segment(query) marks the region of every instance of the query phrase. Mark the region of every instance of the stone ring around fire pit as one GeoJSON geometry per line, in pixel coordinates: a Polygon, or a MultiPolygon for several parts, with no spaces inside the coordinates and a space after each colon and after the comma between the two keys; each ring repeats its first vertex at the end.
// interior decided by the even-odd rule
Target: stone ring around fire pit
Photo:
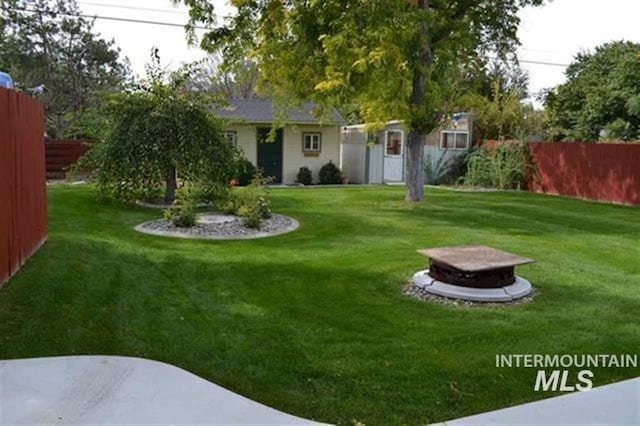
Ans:
{"type": "Polygon", "coordinates": [[[461,246],[418,250],[418,252],[429,258],[430,265],[429,269],[416,273],[413,278],[413,285],[429,293],[443,297],[478,302],[512,302],[527,296],[531,294],[533,289],[530,283],[525,279],[515,275],[514,270],[516,266],[534,263],[534,260],[484,246],[461,246]]]}

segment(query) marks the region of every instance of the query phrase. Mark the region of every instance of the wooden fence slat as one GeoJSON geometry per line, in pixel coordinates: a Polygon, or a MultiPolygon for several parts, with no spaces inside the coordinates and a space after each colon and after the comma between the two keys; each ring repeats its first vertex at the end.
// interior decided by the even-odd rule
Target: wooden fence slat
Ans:
{"type": "MultiPolygon", "coordinates": [[[[529,146],[534,160],[535,170],[528,182],[528,189],[535,192],[630,205],[640,205],[640,143],[615,143],[555,142],[530,142],[529,146]]],[[[490,150],[501,144],[514,142],[512,141],[486,141],[482,144],[490,150]]]]}
{"type": "Polygon", "coordinates": [[[64,179],[67,171],[86,153],[90,146],[90,142],[81,140],[56,140],[46,139],[44,145],[46,161],[46,172],[50,178],[64,179]]]}
{"type": "Polygon", "coordinates": [[[532,191],[631,205],[640,205],[640,144],[601,144],[572,142],[570,143],[531,143],[530,145],[536,166],[537,172],[530,186],[532,191]]]}
{"type": "Polygon", "coordinates": [[[38,102],[30,97],[13,91],[0,88],[0,169],[0,286],[10,278],[46,240],[48,231],[47,220],[45,166],[43,139],[43,108],[38,102]]]}

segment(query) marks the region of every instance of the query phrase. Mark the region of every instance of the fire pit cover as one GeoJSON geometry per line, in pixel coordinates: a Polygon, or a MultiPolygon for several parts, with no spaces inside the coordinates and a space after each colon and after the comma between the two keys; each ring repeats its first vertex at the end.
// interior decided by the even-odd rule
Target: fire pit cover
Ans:
{"type": "Polygon", "coordinates": [[[430,258],[430,264],[429,269],[415,273],[412,286],[419,287],[422,291],[447,298],[464,300],[476,302],[509,302],[523,298],[532,293],[532,286],[528,281],[515,275],[515,266],[533,263],[533,260],[484,246],[462,246],[417,250],[422,254],[430,258]]]}
{"type": "Polygon", "coordinates": [[[428,257],[433,261],[438,263],[447,265],[458,270],[468,272],[479,272],[507,268],[512,268],[516,266],[534,263],[534,260],[509,253],[485,246],[459,246],[455,247],[438,248],[418,250],[419,253],[428,257]]]}

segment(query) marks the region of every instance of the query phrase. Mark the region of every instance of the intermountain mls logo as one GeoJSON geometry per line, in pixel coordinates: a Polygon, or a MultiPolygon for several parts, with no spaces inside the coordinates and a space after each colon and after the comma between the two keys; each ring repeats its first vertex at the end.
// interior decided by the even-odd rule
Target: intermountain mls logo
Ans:
{"type": "Polygon", "coordinates": [[[532,368],[537,370],[534,386],[534,391],[551,391],[572,392],[576,390],[584,392],[592,389],[594,376],[593,369],[602,368],[638,368],[638,356],[634,354],[564,354],[560,355],[526,354],[496,354],[496,368],[532,368]],[[576,375],[571,374],[571,369],[577,371],[576,375]]]}

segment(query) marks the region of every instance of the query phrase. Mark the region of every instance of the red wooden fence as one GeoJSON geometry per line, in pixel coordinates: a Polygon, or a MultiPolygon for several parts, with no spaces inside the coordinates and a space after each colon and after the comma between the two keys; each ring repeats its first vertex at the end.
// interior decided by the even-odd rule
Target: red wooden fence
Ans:
{"type": "MultiPolygon", "coordinates": [[[[640,205],[640,144],[632,143],[613,144],[605,143],[601,144],[576,142],[530,142],[529,146],[532,153],[536,170],[528,184],[530,190],[536,192],[631,205],[640,205]]],[[[487,141],[482,144],[490,149],[502,143],[512,143],[508,141],[487,141]]]]}
{"type": "Polygon", "coordinates": [[[47,179],[64,179],[69,168],[73,165],[86,153],[90,146],[90,142],[79,140],[61,140],[45,139],[45,152],[47,179]]]}
{"type": "Polygon", "coordinates": [[[43,108],[36,100],[14,91],[0,88],[0,286],[4,283],[36,252],[46,239],[48,234],[46,196],[45,167],[43,136],[43,108]]]}
{"type": "Polygon", "coordinates": [[[570,143],[529,143],[537,171],[530,185],[532,191],[632,205],[640,205],[640,144],[601,144],[572,142],[570,143]]]}

